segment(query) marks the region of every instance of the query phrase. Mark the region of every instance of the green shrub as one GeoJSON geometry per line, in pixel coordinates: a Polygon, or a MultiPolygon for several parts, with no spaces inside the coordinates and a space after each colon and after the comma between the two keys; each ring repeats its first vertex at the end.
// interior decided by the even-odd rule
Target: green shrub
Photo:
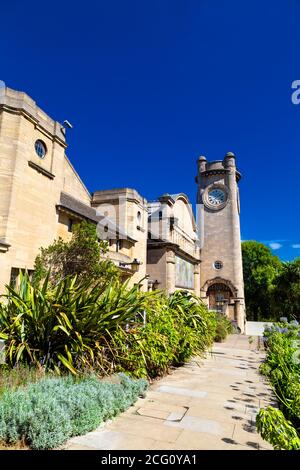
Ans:
{"type": "Polygon", "coordinates": [[[281,411],[272,407],[268,407],[267,409],[261,409],[256,418],[257,428],[263,438],[271,443],[276,450],[300,450],[300,439],[295,428],[293,426],[291,422],[287,420],[281,411]]]}
{"type": "Polygon", "coordinates": [[[41,248],[39,253],[35,261],[33,278],[35,284],[39,284],[41,280],[45,279],[48,274],[50,282],[54,285],[65,277],[77,275],[78,279],[90,282],[96,281],[99,284],[107,285],[110,281],[119,277],[120,271],[113,262],[108,259],[103,259],[103,255],[108,251],[108,246],[107,242],[99,239],[96,228],[96,225],[86,221],[74,224],[72,231],[72,237],[69,241],[65,241],[61,238],[55,240],[52,244],[45,248],[41,248]]]}
{"type": "Polygon", "coordinates": [[[146,390],[147,382],[142,379],[134,381],[125,376],[120,376],[120,383],[103,382],[94,376],[90,376],[78,381],[72,377],[43,379],[37,383],[14,391],[5,391],[0,400],[0,440],[13,444],[22,439],[34,449],[46,449],[56,447],[72,436],[83,434],[94,429],[102,422],[127,409],[146,390]]]}
{"type": "Polygon", "coordinates": [[[111,336],[111,348],[116,366],[118,370],[128,371],[136,377],[147,377],[152,378],[166,373],[169,367],[186,361],[193,355],[201,355],[212,344],[215,330],[215,316],[195,297],[178,291],[169,297],[162,293],[150,299],[146,307],[147,319],[145,327],[141,321],[132,324],[128,331],[120,328],[111,336]]]}
{"type": "Polygon", "coordinates": [[[282,318],[282,321],[270,327],[266,327],[264,334],[264,340],[266,347],[267,353],[265,362],[260,367],[260,371],[268,378],[279,401],[279,406],[280,410],[275,410],[271,407],[260,411],[257,422],[258,429],[264,438],[268,440],[276,449],[300,449],[300,376],[299,343],[300,328],[297,321],[287,322],[287,319],[282,318]]]}
{"type": "Polygon", "coordinates": [[[228,318],[224,315],[220,314],[216,314],[216,321],[217,319],[216,330],[214,340],[217,342],[221,342],[225,340],[227,336],[233,332],[233,329],[232,324],[228,318]]]}
{"type": "Polygon", "coordinates": [[[91,370],[104,374],[110,374],[115,371],[127,371],[138,377],[153,377],[165,373],[171,365],[179,364],[187,360],[194,354],[202,354],[212,343],[214,337],[216,324],[215,315],[209,311],[197,297],[178,291],[169,297],[160,292],[140,292],[138,285],[132,288],[115,281],[107,286],[95,285],[68,277],[62,280],[53,288],[46,279],[42,285],[33,285],[26,274],[21,276],[19,289],[8,287],[7,302],[0,303],[0,337],[6,340],[6,360],[8,365],[12,367],[19,363],[33,365],[57,372],[69,371],[75,375],[91,370]],[[143,312],[146,313],[147,321],[143,325],[143,312]]]}

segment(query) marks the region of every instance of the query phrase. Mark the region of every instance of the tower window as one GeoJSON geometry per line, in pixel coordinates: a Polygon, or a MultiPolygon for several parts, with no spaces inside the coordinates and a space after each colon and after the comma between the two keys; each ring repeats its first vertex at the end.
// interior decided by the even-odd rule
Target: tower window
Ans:
{"type": "Polygon", "coordinates": [[[214,262],[214,265],[213,265],[216,270],[219,270],[223,268],[223,264],[222,261],[217,260],[217,261],[214,262]]]}
{"type": "Polygon", "coordinates": [[[38,139],[35,143],[35,151],[38,156],[42,159],[44,159],[46,155],[47,151],[46,145],[45,145],[43,141],[39,140],[38,139]]]}

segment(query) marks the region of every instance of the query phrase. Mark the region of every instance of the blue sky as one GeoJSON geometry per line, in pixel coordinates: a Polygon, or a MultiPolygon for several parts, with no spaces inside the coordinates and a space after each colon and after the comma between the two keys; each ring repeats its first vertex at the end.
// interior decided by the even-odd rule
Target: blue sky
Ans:
{"type": "Polygon", "coordinates": [[[1,78],[11,88],[27,91],[52,118],[62,121],[67,118],[75,127],[68,134],[69,146],[68,155],[90,191],[115,187],[134,187],[150,201],[163,193],[185,192],[193,202],[196,196],[195,177],[197,156],[204,155],[211,160],[222,159],[227,151],[234,151],[243,177],[240,185],[242,211],[241,216],[242,238],[263,241],[272,246],[276,254],[286,260],[300,255],[299,204],[300,107],[291,102],[291,83],[300,78],[299,39],[300,4],[298,0],[273,1],[203,0],[121,0],[73,2],[67,0],[48,3],[12,0],[1,4],[1,78]]]}

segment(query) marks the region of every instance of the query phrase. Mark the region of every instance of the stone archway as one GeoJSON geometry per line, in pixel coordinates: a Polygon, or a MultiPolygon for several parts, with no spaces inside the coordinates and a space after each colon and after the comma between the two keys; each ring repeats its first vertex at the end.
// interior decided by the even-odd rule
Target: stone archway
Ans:
{"type": "Polygon", "coordinates": [[[229,309],[231,310],[234,304],[237,297],[237,290],[234,286],[231,281],[224,279],[220,277],[216,277],[205,282],[201,290],[202,292],[201,297],[206,299],[207,304],[210,309],[219,311],[231,317],[235,317],[234,312],[230,312],[229,309]]]}
{"type": "Polygon", "coordinates": [[[229,304],[231,297],[232,299],[232,294],[231,290],[226,284],[222,283],[214,283],[209,286],[207,290],[206,295],[208,298],[208,303],[209,309],[211,309],[223,312],[223,305],[228,304],[229,304]]]}

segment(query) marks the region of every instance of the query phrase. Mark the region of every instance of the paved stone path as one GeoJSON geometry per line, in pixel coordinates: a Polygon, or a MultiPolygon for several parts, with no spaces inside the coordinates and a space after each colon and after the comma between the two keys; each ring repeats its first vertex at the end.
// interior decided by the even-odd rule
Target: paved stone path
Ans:
{"type": "Polygon", "coordinates": [[[273,448],[256,433],[255,416],[259,409],[275,402],[271,392],[258,371],[259,365],[265,355],[249,345],[248,337],[240,335],[231,335],[225,343],[215,344],[212,354],[208,354],[205,359],[195,359],[183,367],[176,369],[169,375],[155,382],[150,388],[145,399],[139,399],[134,406],[118,417],[84,436],[74,437],[67,442],[65,449],[138,450],[162,450],[171,449],[184,450],[223,449],[260,450],[273,448]]]}

